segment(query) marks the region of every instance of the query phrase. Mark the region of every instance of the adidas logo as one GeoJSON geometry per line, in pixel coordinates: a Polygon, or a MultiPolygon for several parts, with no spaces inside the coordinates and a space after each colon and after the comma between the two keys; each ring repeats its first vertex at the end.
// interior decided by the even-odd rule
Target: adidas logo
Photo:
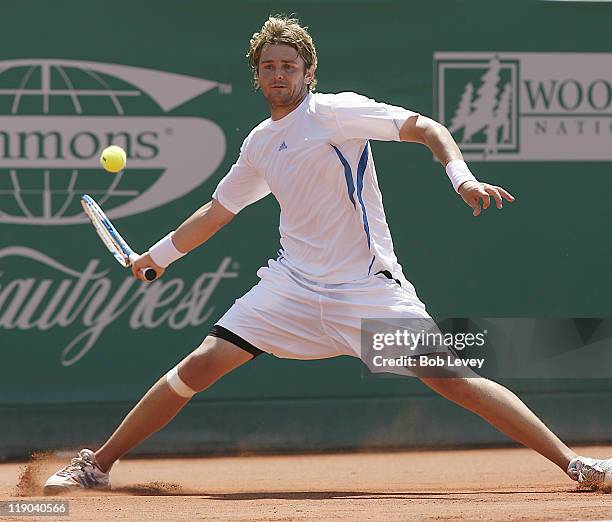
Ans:
{"type": "Polygon", "coordinates": [[[285,142],[286,141],[283,141],[278,150],[279,151],[280,151],[284,150],[288,148],[285,142]]]}

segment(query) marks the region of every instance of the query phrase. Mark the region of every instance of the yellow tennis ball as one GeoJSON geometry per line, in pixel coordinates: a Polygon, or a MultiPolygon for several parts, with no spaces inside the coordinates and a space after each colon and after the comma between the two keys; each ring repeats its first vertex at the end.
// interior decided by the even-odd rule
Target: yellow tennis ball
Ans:
{"type": "Polygon", "coordinates": [[[112,144],[103,150],[100,159],[100,163],[105,170],[112,173],[117,173],[125,168],[127,159],[125,151],[120,147],[112,144]]]}

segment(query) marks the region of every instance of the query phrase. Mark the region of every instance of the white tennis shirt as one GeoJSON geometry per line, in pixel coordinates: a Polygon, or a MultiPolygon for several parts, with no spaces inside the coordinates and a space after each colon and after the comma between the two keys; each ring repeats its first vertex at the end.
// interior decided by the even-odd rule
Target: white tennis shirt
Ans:
{"type": "Polygon", "coordinates": [[[282,264],[299,275],[316,283],[337,284],[358,281],[382,270],[387,270],[396,278],[406,281],[394,252],[392,239],[386,219],[369,140],[399,141],[399,130],[408,118],[417,114],[403,108],[378,102],[351,92],[335,94],[310,93],[298,107],[280,120],[267,119],[254,128],[244,141],[238,160],[218,185],[212,196],[234,214],[272,192],[280,206],[280,259],[282,264]]]}

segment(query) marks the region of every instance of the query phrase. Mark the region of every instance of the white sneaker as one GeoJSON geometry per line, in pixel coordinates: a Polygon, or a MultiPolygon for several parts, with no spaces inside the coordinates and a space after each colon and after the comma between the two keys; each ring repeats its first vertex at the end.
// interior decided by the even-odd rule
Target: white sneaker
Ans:
{"type": "Polygon", "coordinates": [[[609,492],[612,488],[612,458],[604,460],[602,459],[595,459],[582,457],[573,458],[568,467],[567,473],[572,479],[577,481],[582,485],[593,489],[597,489],[609,492]]]}
{"type": "Polygon", "coordinates": [[[100,470],[95,460],[94,452],[88,449],[82,449],[78,454],[78,456],[72,459],[70,464],[53,474],[46,482],[44,488],[44,494],[53,494],[63,492],[69,489],[80,488],[103,489],[110,489],[110,475],[100,470]]]}

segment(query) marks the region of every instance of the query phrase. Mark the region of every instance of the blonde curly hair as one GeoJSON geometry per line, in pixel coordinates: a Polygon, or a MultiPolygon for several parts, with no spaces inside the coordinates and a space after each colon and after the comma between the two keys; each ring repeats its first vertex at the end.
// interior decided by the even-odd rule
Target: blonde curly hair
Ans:
{"type": "MultiPolygon", "coordinates": [[[[302,27],[298,19],[288,17],[285,15],[271,15],[266,21],[259,32],[254,33],[250,41],[250,45],[246,55],[253,74],[253,85],[257,90],[259,87],[258,66],[263,46],[266,44],[282,44],[289,45],[296,49],[300,57],[304,60],[306,69],[317,66],[317,53],[312,38],[308,32],[306,27],[302,27]]],[[[312,91],[316,90],[317,79],[313,76],[308,88],[312,91]]]]}

